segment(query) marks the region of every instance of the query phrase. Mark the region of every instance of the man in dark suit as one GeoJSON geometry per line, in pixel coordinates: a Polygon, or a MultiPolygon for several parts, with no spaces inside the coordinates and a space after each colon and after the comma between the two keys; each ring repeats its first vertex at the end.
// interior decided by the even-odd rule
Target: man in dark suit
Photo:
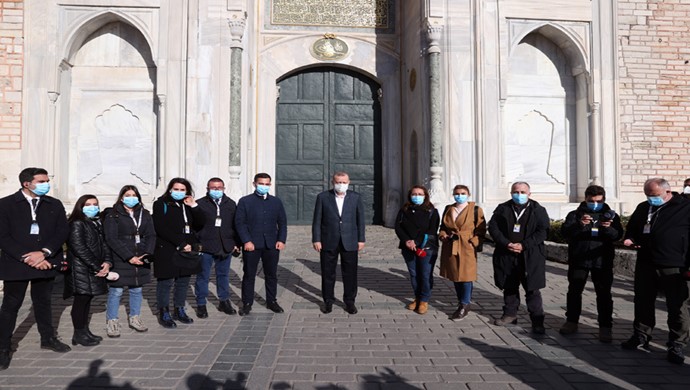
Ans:
{"type": "Polygon", "coordinates": [[[41,348],[61,352],[69,351],[70,347],[58,340],[52,322],[51,293],[56,270],[63,258],[62,247],[68,236],[69,231],[64,205],[57,199],[46,195],[51,188],[47,171],[41,168],[25,168],[18,177],[22,187],[19,191],[0,200],[0,249],[3,253],[0,257],[0,280],[4,280],[4,294],[0,314],[0,370],[8,368],[11,358],[11,340],[16,323],[18,311],[22,304],[30,282],[31,294],[35,318],[41,338],[41,348]]]}
{"type": "Polygon", "coordinates": [[[235,227],[243,245],[242,308],[238,314],[245,315],[250,313],[254,299],[254,292],[255,280],[259,261],[262,261],[265,283],[267,307],[276,314],[284,311],[277,301],[277,266],[279,259],[280,251],[284,249],[287,236],[287,219],[285,210],[281,200],[268,194],[271,184],[271,177],[266,173],[257,173],[254,178],[253,184],[255,188],[255,192],[240,199],[237,208],[235,219],[235,227]]]}
{"type": "Polygon", "coordinates": [[[341,259],[341,267],[344,289],[343,300],[346,306],[346,311],[351,314],[357,314],[355,303],[357,291],[357,279],[358,251],[364,248],[365,242],[365,222],[364,209],[360,194],[348,189],[349,177],[346,172],[336,172],[332,179],[333,189],[321,193],[317,196],[314,212],[312,228],[312,240],[314,249],[320,253],[320,257],[322,280],[322,296],[324,300],[323,313],[330,313],[335,300],[334,291],[336,275],[336,268],[339,254],[341,259]]]}

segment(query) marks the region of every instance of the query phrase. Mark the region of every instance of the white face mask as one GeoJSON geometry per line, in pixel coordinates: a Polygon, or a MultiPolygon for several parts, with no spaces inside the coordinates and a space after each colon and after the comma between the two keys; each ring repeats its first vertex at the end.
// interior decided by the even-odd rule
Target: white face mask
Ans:
{"type": "Polygon", "coordinates": [[[345,193],[348,189],[349,183],[336,183],[335,185],[334,183],[334,188],[337,193],[345,193]]]}
{"type": "Polygon", "coordinates": [[[690,186],[685,186],[683,190],[683,193],[686,194],[690,194],[690,186]]]}

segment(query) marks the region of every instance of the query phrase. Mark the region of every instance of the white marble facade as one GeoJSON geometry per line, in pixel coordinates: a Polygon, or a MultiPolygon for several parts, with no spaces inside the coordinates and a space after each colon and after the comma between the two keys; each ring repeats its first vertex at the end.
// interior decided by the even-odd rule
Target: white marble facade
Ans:
{"type": "MultiPolygon", "coordinates": [[[[256,171],[275,171],[277,81],[286,75],[316,65],[348,68],[366,75],[380,84],[384,222],[390,225],[408,187],[416,182],[430,183],[429,82],[427,26],[433,23],[442,29],[440,41],[442,118],[442,184],[447,195],[458,182],[471,186],[474,198],[489,210],[508,197],[508,183],[519,179],[533,183],[534,197],[547,205],[553,217],[558,217],[580,199],[586,185],[593,181],[606,186],[609,200],[616,201],[618,166],[600,161],[602,155],[617,156],[615,105],[615,51],[601,49],[615,47],[615,0],[398,0],[393,2],[388,29],[271,25],[271,1],[223,0],[34,0],[25,3],[25,75],[22,149],[0,167],[3,194],[17,188],[13,179],[23,166],[45,166],[54,176],[55,195],[70,203],[82,193],[95,193],[111,204],[121,184],[138,184],[148,203],[161,193],[170,177],[185,176],[202,192],[206,179],[212,176],[227,178],[230,170],[240,178],[227,192],[237,196],[251,191],[251,178],[256,171]],[[241,48],[240,172],[229,165],[231,47],[241,48]],[[350,48],[342,60],[319,60],[310,53],[311,45],[326,33],[334,34],[350,48]],[[227,21],[239,21],[240,29],[232,34],[227,21]],[[592,107],[600,107],[593,119],[592,107]]],[[[375,6],[389,2],[370,0],[375,6]]]]}

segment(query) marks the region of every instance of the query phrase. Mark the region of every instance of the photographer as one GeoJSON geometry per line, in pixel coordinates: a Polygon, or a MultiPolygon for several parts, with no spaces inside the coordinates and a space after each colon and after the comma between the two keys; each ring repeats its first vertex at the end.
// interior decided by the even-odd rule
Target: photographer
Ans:
{"type": "Polygon", "coordinates": [[[569,212],[561,229],[562,234],[568,242],[568,277],[569,285],[567,295],[567,302],[566,321],[560,329],[560,334],[571,334],[577,332],[579,319],[582,307],[582,294],[590,272],[596,293],[599,330],[599,340],[609,344],[612,340],[612,320],[613,304],[611,290],[613,279],[613,268],[614,250],[613,243],[622,237],[623,231],[619,216],[605,203],[605,190],[602,186],[592,185],[585,190],[585,199],[576,210],[569,212]]]}

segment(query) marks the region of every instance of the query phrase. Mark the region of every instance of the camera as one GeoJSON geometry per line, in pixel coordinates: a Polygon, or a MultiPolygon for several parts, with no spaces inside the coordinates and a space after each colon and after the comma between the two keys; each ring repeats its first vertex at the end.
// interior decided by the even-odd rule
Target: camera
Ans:
{"type": "Polygon", "coordinates": [[[616,216],[616,212],[613,210],[608,210],[601,216],[602,220],[608,221],[612,221],[615,217],[616,216]]]}

